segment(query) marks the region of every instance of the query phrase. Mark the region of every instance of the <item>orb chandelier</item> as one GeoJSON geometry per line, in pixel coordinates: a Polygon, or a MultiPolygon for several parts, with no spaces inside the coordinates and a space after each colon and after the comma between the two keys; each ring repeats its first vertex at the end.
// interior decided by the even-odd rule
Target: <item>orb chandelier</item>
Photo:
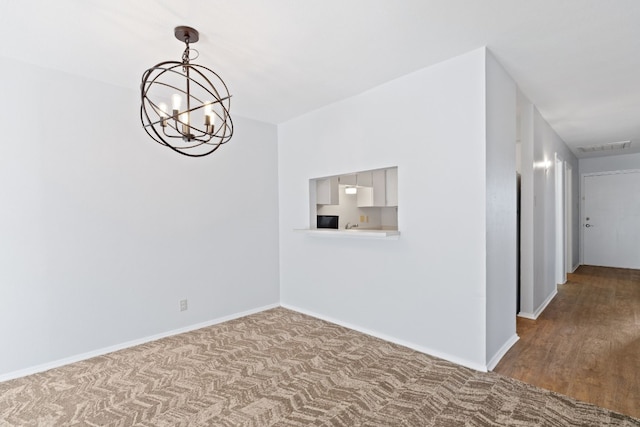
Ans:
{"type": "Polygon", "coordinates": [[[233,134],[233,124],[229,113],[231,96],[226,85],[219,75],[208,68],[189,62],[198,58],[198,52],[189,45],[199,40],[199,33],[195,29],[185,26],[177,26],[174,31],[175,37],[186,45],[181,61],[170,61],[162,62],[150,68],[143,73],[141,87],[141,104],[140,113],[143,127],[149,136],[157,142],[181,154],[192,157],[201,157],[210,154],[229,141],[233,134]]]}

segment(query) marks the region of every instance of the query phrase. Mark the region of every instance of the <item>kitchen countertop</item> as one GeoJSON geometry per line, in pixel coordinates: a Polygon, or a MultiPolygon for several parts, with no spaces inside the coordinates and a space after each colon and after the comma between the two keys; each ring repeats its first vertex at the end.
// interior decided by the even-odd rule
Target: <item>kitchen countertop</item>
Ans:
{"type": "Polygon", "coordinates": [[[303,233],[314,236],[339,237],[368,238],[379,239],[391,239],[398,240],[400,233],[398,230],[363,229],[355,228],[350,229],[295,229],[294,231],[303,233]]]}

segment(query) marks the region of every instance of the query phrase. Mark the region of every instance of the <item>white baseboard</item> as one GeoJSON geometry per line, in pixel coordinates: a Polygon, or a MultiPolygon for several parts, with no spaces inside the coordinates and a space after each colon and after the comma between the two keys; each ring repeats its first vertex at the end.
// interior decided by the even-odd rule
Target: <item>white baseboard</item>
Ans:
{"type": "MultiPolygon", "coordinates": [[[[275,303],[268,305],[199,323],[157,334],[72,356],[0,375],[0,382],[6,381],[45,371],[106,354],[143,344],[164,338],[184,333],[225,322],[281,306],[288,309],[360,332],[399,345],[479,371],[484,372],[493,369],[504,355],[519,338],[516,334],[508,340],[486,366],[472,361],[430,348],[419,345],[382,333],[365,328],[291,305],[275,303]]],[[[557,292],[556,290],[539,310],[540,314],[557,292]]],[[[525,317],[521,312],[519,316],[525,317]]]]}
{"type": "Polygon", "coordinates": [[[200,323],[142,338],[133,340],[107,347],[53,361],[0,375],[0,382],[6,381],[45,371],[106,354],[132,347],[154,341],[160,339],[188,332],[232,320],[274,308],[279,307],[279,303],[276,303],[221,317],[200,323]]]}
{"type": "Polygon", "coordinates": [[[577,264],[572,267],[571,273],[573,273],[577,270],[580,265],[580,263],[577,264]]]}
{"type": "Polygon", "coordinates": [[[536,320],[535,314],[521,311],[516,315],[519,317],[520,317],[532,320],[536,320]]]}
{"type": "Polygon", "coordinates": [[[291,310],[313,317],[335,324],[390,342],[396,344],[442,359],[479,371],[484,372],[488,371],[487,366],[464,359],[439,351],[399,339],[388,335],[339,320],[288,304],[281,303],[281,307],[291,310]]]}
{"type": "Polygon", "coordinates": [[[539,307],[534,313],[521,312],[517,314],[519,315],[517,316],[533,320],[536,320],[539,316],[546,308],[553,299],[557,294],[557,289],[554,289],[554,290],[547,298],[539,307]]]}
{"type": "Polygon", "coordinates": [[[495,367],[508,351],[519,339],[519,335],[515,334],[509,338],[488,363],[487,366],[488,370],[492,371],[495,367]]]}

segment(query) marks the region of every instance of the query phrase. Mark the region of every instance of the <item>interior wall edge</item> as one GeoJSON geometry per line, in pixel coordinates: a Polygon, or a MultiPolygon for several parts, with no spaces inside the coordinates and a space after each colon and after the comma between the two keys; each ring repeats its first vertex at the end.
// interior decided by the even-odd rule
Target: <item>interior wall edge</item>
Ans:
{"type": "Polygon", "coordinates": [[[513,334],[496,353],[489,361],[487,364],[487,368],[490,372],[495,368],[500,361],[505,355],[515,344],[520,339],[517,334],[513,334]]]}
{"type": "Polygon", "coordinates": [[[556,296],[557,294],[557,288],[553,290],[553,291],[533,313],[531,318],[532,320],[536,320],[542,313],[556,296]]]}

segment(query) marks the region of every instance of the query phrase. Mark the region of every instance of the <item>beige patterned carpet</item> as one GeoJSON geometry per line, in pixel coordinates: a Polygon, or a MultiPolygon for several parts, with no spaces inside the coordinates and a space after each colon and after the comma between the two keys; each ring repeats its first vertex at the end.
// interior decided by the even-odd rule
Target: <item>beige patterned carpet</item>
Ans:
{"type": "Polygon", "coordinates": [[[0,383],[0,425],[147,426],[429,426],[640,426],[640,421],[492,373],[480,373],[332,324],[281,308],[277,308],[218,325],[179,335],[16,380],[0,383]]]}

